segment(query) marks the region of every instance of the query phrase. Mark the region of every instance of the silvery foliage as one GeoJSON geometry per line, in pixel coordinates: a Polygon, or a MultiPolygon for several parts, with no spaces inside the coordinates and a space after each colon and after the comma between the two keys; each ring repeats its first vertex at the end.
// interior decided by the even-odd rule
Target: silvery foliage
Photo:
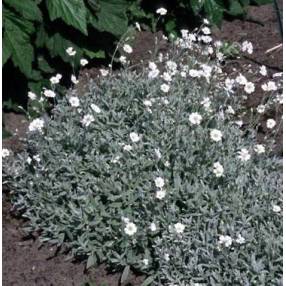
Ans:
{"type": "MultiPolygon", "coordinates": [[[[254,153],[255,135],[251,129],[244,133],[235,122],[238,118],[223,111],[230,105],[238,112],[238,97],[223,90],[222,74],[214,72],[210,78],[183,78],[179,72],[173,75],[169,91],[165,94],[160,88],[164,80],[159,76],[154,79],[148,78],[148,69],[137,72],[124,68],[120,73],[89,82],[88,93],[79,95],[74,90],[72,96],[79,96],[80,104],[78,108],[70,106],[68,98],[59,99],[51,118],[45,121],[44,134],[33,132],[27,140],[27,149],[12,160],[7,158],[4,163],[4,177],[11,187],[15,207],[29,220],[28,231],[40,230],[41,240],[70,247],[74,256],[88,255],[89,264],[105,262],[116,268],[129,265],[154,277],[154,285],[278,285],[282,274],[282,225],[281,214],[273,212],[272,206],[281,204],[282,190],[281,165],[278,158],[265,154],[254,153]],[[160,199],[156,198],[156,187],[153,180],[157,177],[163,177],[165,184],[166,197],[160,199]],[[138,229],[133,236],[125,234],[126,219],[134,223],[138,229]],[[217,129],[223,132],[222,141],[216,142],[210,139],[210,129],[217,129]],[[203,117],[200,125],[191,125],[188,118],[195,111],[203,117]],[[224,169],[223,177],[216,177],[212,170],[215,162],[220,162],[224,169]],[[219,244],[219,235],[228,235],[234,240],[229,247],[219,244]],[[252,157],[243,163],[236,153],[245,147],[252,157]],[[94,115],[94,120],[87,128],[82,125],[82,118],[87,114],[94,115]],[[173,225],[179,222],[186,226],[182,234],[175,233],[173,225]],[[130,132],[137,133],[141,139],[135,143],[130,140],[130,132]],[[210,97],[211,105],[207,110],[201,103],[206,97],[210,97]],[[240,244],[235,242],[238,234],[245,238],[245,242],[240,244]],[[102,111],[98,114],[90,107],[95,103],[102,111]],[[39,155],[39,160],[34,160],[29,164],[26,158],[39,155]],[[145,106],[144,100],[150,100],[153,105],[145,106]],[[131,145],[131,151],[124,150],[124,145],[131,145]],[[150,229],[151,223],[155,223],[156,231],[150,229]]],[[[199,60],[181,51],[174,58],[180,70],[182,63],[194,69],[199,60]]]]}

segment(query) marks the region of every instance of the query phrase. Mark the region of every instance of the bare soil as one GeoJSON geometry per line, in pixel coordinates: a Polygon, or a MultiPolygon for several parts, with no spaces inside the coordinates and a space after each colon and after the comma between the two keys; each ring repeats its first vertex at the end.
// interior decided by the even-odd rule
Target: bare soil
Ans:
{"type": "MultiPolygon", "coordinates": [[[[22,229],[25,223],[22,219],[16,218],[9,201],[9,193],[3,190],[3,269],[3,286],[63,286],[100,285],[114,286],[119,285],[120,273],[109,273],[103,265],[86,272],[84,263],[67,260],[68,255],[59,253],[55,247],[47,244],[42,246],[37,237],[26,236],[22,229]]],[[[265,55],[265,51],[277,45],[282,41],[279,33],[277,19],[271,4],[259,7],[250,7],[250,15],[251,21],[236,20],[223,22],[221,30],[216,32],[217,37],[224,40],[240,42],[244,40],[251,40],[254,46],[254,54],[248,58],[243,58],[232,66],[242,70],[250,64],[256,69],[263,64],[269,68],[270,76],[274,73],[282,70],[282,49],[265,55]]],[[[3,140],[3,146],[11,149],[15,152],[19,152],[22,147],[20,138],[24,137],[27,124],[24,116],[11,113],[4,116],[7,129],[16,134],[10,138],[3,140]]],[[[131,60],[135,64],[150,57],[150,53],[154,48],[154,35],[146,32],[137,35],[131,60]]],[[[282,108],[277,111],[273,110],[261,118],[262,126],[259,131],[258,140],[262,140],[266,133],[265,120],[270,117],[275,118],[282,117],[282,108]]],[[[256,107],[260,102],[262,96],[258,89],[244,104],[248,107],[256,107]]],[[[280,126],[276,140],[276,148],[278,153],[282,154],[282,126],[280,126]]],[[[87,80],[95,77],[98,73],[98,69],[84,70],[82,76],[87,80]]],[[[127,285],[139,286],[142,282],[143,277],[132,275],[127,285]]],[[[165,50],[164,42],[159,49],[165,50]]]]}

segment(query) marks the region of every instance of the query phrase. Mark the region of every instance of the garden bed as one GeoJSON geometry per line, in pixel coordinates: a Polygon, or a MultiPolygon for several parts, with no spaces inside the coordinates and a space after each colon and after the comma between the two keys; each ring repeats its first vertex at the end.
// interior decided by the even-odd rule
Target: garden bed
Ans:
{"type": "MultiPolygon", "coordinates": [[[[91,271],[85,271],[85,264],[81,263],[73,263],[65,261],[66,255],[57,253],[57,251],[54,247],[44,246],[39,249],[39,243],[36,237],[32,238],[23,237],[21,229],[25,221],[14,218],[11,210],[11,206],[8,201],[8,194],[4,193],[3,216],[3,285],[74,285],[80,285],[88,281],[96,281],[98,286],[103,282],[110,286],[117,285],[120,278],[120,274],[110,274],[105,270],[103,266],[91,271]]],[[[233,64],[232,68],[244,70],[246,65],[251,64],[255,70],[261,65],[256,62],[270,66],[269,71],[269,79],[273,73],[275,73],[281,70],[282,56],[282,51],[278,51],[270,54],[270,56],[265,55],[265,51],[279,43],[281,40],[277,27],[276,19],[271,5],[252,8],[252,14],[265,25],[245,22],[238,20],[231,22],[223,22],[222,31],[217,34],[218,38],[225,39],[231,41],[252,40],[254,47],[253,59],[255,59],[256,63],[248,59],[242,59],[233,64]]],[[[140,53],[146,55],[147,43],[145,34],[141,40],[139,35],[134,50],[135,60],[141,59],[140,53]]],[[[246,108],[255,107],[260,103],[260,92],[256,92],[249,97],[245,103],[246,108]]],[[[19,125],[11,126],[10,130],[14,132],[15,128],[20,130],[20,136],[23,136],[22,127],[26,124],[22,122],[23,118],[16,115],[10,115],[15,124],[18,120],[19,125]]],[[[4,146],[18,152],[19,148],[18,139],[13,138],[5,141],[4,146]]],[[[282,155],[282,126],[280,126],[276,140],[276,152],[282,155]]],[[[143,279],[131,277],[130,285],[140,285],[143,279]]],[[[281,117],[282,109],[270,114],[276,118],[281,117]]],[[[266,132],[263,128],[258,131],[262,141],[266,132]]],[[[94,76],[95,71],[85,71],[92,76],[94,76]]],[[[265,120],[267,117],[261,119],[265,120]]]]}

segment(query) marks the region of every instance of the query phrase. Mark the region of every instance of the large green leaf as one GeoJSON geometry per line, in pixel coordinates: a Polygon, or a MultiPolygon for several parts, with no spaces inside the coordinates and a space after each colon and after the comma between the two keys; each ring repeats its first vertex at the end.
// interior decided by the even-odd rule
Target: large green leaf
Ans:
{"type": "Polygon", "coordinates": [[[35,1],[31,0],[23,0],[25,1],[19,0],[5,0],[4,3],[5,4],[6,4],[11,8],[13,9],[26,19],[28,20],[35,21],[42,21],[42,14],[35,1]]]}
{"type": "Polygon", "coordinates": [[[217,25],[220,25],[223,17],[223,13],[224,11],[223,7],[218,4],[215,0],[206,0],[205,3],[204,7],[205,11],[208,16],[209,20],[213,23],[217,25]]]}
{"type": "Polygon", "coordinates": [[[234,0],[232,0],[230,4],[229,10],[227,12],[231,15],[236,16],[244,14],[245,11],[243,7],[239,2],[240,1],[234,0]]]}
{"type": "Polygon", "coordinates": [[[96,3],[98,4],[98,10],[94,10],[96,17],[91,17],[90,22],[97,30],[109,32],[116,36],[120,36],[127,30],[128,26],[128,19],[126,13],[128,6],[128,2],[125,0],[88,0],[91,6],[91,7],[95,7],[96,3]]]}
{"type": "Polygon", "coordinates": [[[87,11],[83,0],[46,0],[47,7],[48,9],[49,15],[52,21],[56,19],[60,18],[68,24],[74,27],[82,32],[86,35],[87,35],[87,20],[86,22],[87,11]]]}
{"type": "Polygon", "coordinates": [[[4,15],[4,39],[5,55],[7,61],[7,55],[10,55],[12,59],[15,66],[19,67],[20,71],[26,75],[29,78],[32,72],[32,63],[34,55],[33,47],[31,44],[31,40],[30,35],[34,30],[32,23],[22,18],[16,17],[18,16],[11,12],[4,9],[3,17],[4,15]]]}
{"type": "Polygon", "coordinates": [[[204,2],[200,0],[188,0],[190,1],[190,5],[192,9],[195,14],[198,14],[202,8],[204,4],[204,2]]]}
{"type": "Polygon", "coordinates": [[[10,57],[11,55],[11,47],[10,47],[8,42],[4,40],[2,50],[2,66],[4,66],[4,65],[10,57]]]}

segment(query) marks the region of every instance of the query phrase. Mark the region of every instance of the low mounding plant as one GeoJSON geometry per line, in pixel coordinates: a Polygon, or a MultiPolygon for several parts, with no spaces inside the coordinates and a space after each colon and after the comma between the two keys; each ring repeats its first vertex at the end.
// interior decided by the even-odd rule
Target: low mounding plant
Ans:
{"type": "MultiPolygon", "coordinates": [[[[55,105],[51,118],[37,118],[30,123],[26,150],[14,158],[5,153],[4,178],[12,190],[14,205],[29,221],[28,231],[39,231],[42,241],[69,246],[74,256],[86,256],[88,267],[103,262],[118,270],[125,268],[123,279],[131,267],[149,275],[144,285],[279,285],[282,276],[281,165],[279,158],[270,155],[272,146],[255,143],[255,131],[250,129],[242,131],[239,113],[240,95],[251,94],[256,86],[241,75],[235,79],[225,78],[220,65],[222,58],[219,41],[213,45],[209,27],[202,27],[194,35],[183,29],[182,37],[173,42],[169,54],[154,55],[154,60],[139,71],[127,66],[117,73],[110,72],[90,82],[86,94],[78,94],[76,90],[71,91],[55,105]]],[[[244,43],[242,49],[252,51],[251,43],[244,43]]],[[[130,52],[132,47],[126,46],[125,50],[130,52]]],[[[277,123],[272,119],[270,128],[277,123]]]]}

